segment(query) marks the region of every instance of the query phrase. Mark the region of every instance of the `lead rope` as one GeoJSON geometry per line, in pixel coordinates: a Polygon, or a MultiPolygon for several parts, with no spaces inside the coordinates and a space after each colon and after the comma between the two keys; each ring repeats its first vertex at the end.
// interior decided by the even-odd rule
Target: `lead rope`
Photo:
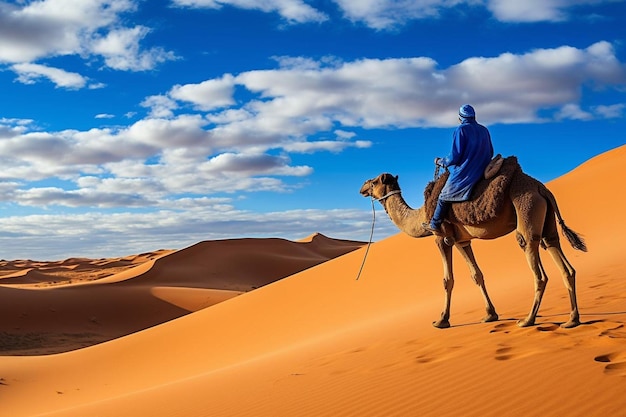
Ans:
{"type": "Polygon", "coordinates": [[[356,278],[357,282],[358,281],[363,270],[368,253],[372,242],[375,224],[376,217],[375,214],[375,209],[374,198],[370,193],[372,209],[372,225],[369,239],[363,259],[363,260],[356,278]]]}

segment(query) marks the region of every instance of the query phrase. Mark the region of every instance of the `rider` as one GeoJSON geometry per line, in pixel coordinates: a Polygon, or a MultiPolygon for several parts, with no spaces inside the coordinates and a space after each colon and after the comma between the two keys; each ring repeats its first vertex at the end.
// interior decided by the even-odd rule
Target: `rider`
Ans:
{"type": "Polygon", "coordinates": [[[450,168],[450,174],[439,196],[435,211],[430,223],[423,223],[425,228],[436,234],[442,235],[441,225],[449,210],[451,203],[469,200],[473,186],[483,177],[484,171],[493,156],[493,147],[488,129],[484,126],[476,122],[474,108],[468,104],[463,104],[459,110],[459,120],[460,124],[453,133],[452,151],[446,158],[435,158],[435,164],[443,167],[450,168]]]}

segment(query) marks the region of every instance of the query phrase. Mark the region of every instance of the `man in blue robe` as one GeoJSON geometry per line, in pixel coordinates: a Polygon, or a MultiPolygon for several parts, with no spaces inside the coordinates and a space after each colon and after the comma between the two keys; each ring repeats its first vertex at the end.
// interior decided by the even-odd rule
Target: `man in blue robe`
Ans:
{"type": "Polygon", "coordinates": [[[453,133],[453,141],[451,153],[447,157],[434,159],[436,164],[449,169],[450,174],[439,196],[437,206],[430,223],[424,224],[425,228],[436,234],[442,234],[441,225],[449,210],[451,203],[465,201],[469,199],[474,185],[483,177],[485,169],[493,157],[493,147],[488,129],[476,122],[475,111],[471,105],[465,104],[459,108],[459,118],[460,124],[453,133]]]}

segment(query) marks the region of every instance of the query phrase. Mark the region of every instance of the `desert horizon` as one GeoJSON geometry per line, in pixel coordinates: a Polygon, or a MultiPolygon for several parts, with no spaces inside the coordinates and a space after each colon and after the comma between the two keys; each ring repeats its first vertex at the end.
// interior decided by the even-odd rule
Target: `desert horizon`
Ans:
{"type": "Polygon", "coordinates": [[[560,328],[569,316],[569,298],[557,269],[545,250],[540,253],[549,280],[536,325],[520,329],[516,320],[526,317],[533,298],[533,280],[525,258],[512,234],[491,241],[473,241],[474,251],[500,319],[491,323],[480,323],[485,311],[481,296],[457,250],[454,254],[455,287],[452,302],[451,329],[435,329],[431,323],[439,317],[444,300],[441,259],[432,237],[414,239],[400,233],[371,244],[358,282],[356,278],[364,258],[367,242],[338,239],[305,229],[299,241],[276,238],[245,238],[203,241],[182,249],[165,249],[117,258],[70,258],[60,261],[0,260],[0,416],[166,416],[563,416],[626,416],[626,268],[620,239],[626,228],[607,216],[607,200],[618,213],[626,210],[626,198],[618,193],[625,177],[626,149],[625,145],[594,157],[546,185],[553,192],[567,225],[581,234],[589,247],[588,253],[576,251],[561,237],[561,246],[575,269],[582,325],[572,329],[560,328]]]}

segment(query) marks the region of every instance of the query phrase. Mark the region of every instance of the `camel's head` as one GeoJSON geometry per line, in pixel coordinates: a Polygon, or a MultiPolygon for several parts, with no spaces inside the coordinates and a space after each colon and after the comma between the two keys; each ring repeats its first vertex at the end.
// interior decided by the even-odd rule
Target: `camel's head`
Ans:
{"type": "Polygon", "coordinates": [[[360,193],[365,197],[371,197],[375,199],[380,199],[390,193],[395,191],[399,192],[400,189],[398,181],[398,177],[388,173],[383,173],[377,177],[366,181],[360,189],[360,193]]]}

